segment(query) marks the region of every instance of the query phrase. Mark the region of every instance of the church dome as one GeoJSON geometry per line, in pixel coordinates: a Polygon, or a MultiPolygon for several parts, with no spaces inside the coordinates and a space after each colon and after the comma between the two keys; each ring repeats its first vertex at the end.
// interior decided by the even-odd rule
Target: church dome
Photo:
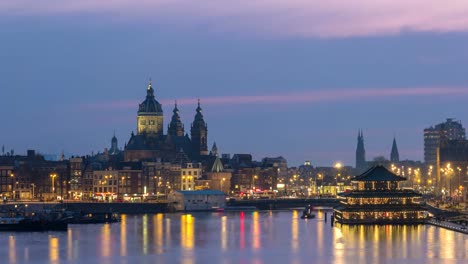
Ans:
{"type": "Polygon", "coordinates": [[[147,94],[146,98],[139,106],[138,114],[139,113],[162,113],[162,106],[155,98],[154,94],[154,90],[152,87],[151,79],[147,89],[147,94]]]}

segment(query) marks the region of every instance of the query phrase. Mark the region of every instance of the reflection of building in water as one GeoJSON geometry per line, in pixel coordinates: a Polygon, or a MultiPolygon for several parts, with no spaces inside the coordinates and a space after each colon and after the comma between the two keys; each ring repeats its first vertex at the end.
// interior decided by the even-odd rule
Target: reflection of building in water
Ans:
{"type": "Polygon", "coordinates": [[[188,250],[192,250],[194,246],[194,226],[195,218],[194,218],[189,214],[185,215],[181,215],[181,244],[182,248],[188,250]]]}
{"type": "Polygon", "coordinates": [[[362,174],[352,179],[354,190],[352,191],[339,194],[341,205],[335,209],[335,217],[338,222],[348,224],[369,224],[380,223],[401,224],[406,223],[410,224],[417,223],[422,223],[427,217],[427,212],[414,200],[422,195],[411,190],[404,190],[399,188],[399,181],[406,181],[406,178],[398,176],[389,171],[384,166],[375,166],[362,174]]]}

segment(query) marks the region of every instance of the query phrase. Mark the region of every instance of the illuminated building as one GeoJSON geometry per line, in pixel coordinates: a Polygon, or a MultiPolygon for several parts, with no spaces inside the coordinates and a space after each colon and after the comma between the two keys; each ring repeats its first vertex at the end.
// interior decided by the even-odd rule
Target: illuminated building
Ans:
{"type": "Polygon", "coordinates": [[[441,140],[465,140],[465,130],[462,125],[460,121],[455,121],[451,118],[448,118],[445,122],[429,128],[424,129],[424,158],[426,163],[435,164],[437,159],[437,149],[439,146],[441,140]]]}
{"type": "Polygon", "coordinates": [[[427,213],[415,200],[422,195],[411,190],[400,189],[399,183],[407,179],[394,174],[382,166],[376,166],[371,168],[362,174],[353,178],[352,181],[354,190],[338,194],[340,201],[340,206],[335,209],[335,219],[339,222],[345,224],[410,224],[423,223],[427,217],[427,213]]]}
{"type": "Polygon", "coordinates": [[[157,160],[168,161],[173,161],[179,151],[183,151],[192,160],[199,160],[203,157],[208,155],[207,140],[208,129],[202,113],[202,109],[199,100],[195,116],[191,126],[190,136],[186,134],[179,115],[179,110],[176,103],[174,107],[172,119],[168,127],[167,134],[163,133],[164,120],[162,106],[155,98],[155,92],[150,81],[147,90],[147,94],[145,100],[139,105],[137,117],[137,134],[131,133],[131,136],[124,150],[124,161],[140,161],[144,160],[153,161],[157,160]]]}

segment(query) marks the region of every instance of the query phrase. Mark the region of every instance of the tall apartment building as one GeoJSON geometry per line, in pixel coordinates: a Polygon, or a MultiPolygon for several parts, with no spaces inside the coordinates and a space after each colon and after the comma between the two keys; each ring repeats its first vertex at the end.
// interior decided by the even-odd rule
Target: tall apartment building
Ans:
{"type": "Polygon", "coordinates": [[[462,125],[460,121],[456,121],[452,118],[447,118],[446,122],[438,124],[434,126],[424,129],[424,158],[426,163],[435,164],[437,157],[437,149],[439,146],[441,140],[465,140],[465,130],[462,125]]]}

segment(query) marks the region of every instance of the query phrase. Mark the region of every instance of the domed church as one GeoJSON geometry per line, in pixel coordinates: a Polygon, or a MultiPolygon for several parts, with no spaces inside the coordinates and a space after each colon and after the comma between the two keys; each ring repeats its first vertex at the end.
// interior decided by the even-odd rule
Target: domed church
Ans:
{"type": "Polygon", "coordinates": [[[173,114],[165,136],[163,129],[164,125],[164,120],[162,106],[155,98],[154,90],[150,79],[147,89],[147,94],[145,99],[139,106],[137,117],[137,134],[132,133],[130,138],[124,149],[124,157],[125,161],[157,160],[171,162],[175,160],[177,154],[185,153],[190,160],[199,160],[208,155],[207,140],[207,125],[203,117],[202,110],[199,100],[194,120],[191,126],[190,132],[190,136],[185,132],[176,103],[173,110],[173,114]]]}

